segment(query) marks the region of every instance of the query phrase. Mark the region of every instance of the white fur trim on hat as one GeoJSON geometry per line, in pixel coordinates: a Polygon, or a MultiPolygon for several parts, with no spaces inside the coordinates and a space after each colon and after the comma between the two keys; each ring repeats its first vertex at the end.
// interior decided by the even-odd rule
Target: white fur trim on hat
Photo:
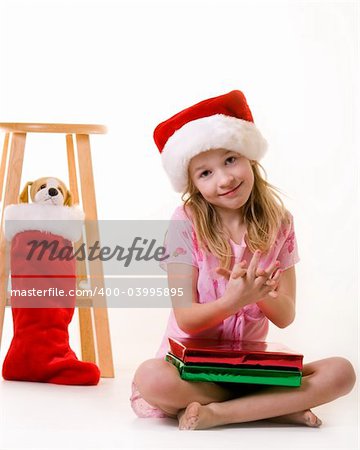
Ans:
{"type": "Polygon", "coordinates": [[[17,233],[29,230],[36,230],[45,232],[49,232],[53,234],[62,236],[70,241],[75,242],[80,239],[82,231],[84,217],[84,213],[79,206],[72,206],[46,205],[33,203],[29,204],[25,203],[23,204],[16,204],[7,206],[4,211],[4,217],[5,237],[9,242],[17,233]]]}
{"type": "Polygon", "coordinates": [[[258,161],[265,155],[267,148],[267,143],[254,123],[233,117],[220,114],[216,114],[211,116],[205,117],[188,122],[175,132],[168,140],[165,145],[161,154],[163,166],[169,176],[174,189],[178,192],[182,192],[186,189],[188,173],[188,165],[191,159],[198,154],[208,150],[221,148],[231,150],[241,154],[249,159],[258,161]]]}

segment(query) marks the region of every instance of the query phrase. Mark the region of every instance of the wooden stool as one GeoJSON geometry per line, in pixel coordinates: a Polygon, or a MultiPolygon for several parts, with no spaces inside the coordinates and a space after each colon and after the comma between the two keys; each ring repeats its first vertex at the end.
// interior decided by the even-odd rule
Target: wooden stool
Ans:
{"type": "MultiPolygon", "coordinates": [[[[91,134],[106,134],[106,127],[98,125],[61,124],[21,123],[0,123],[0,130],[6,132],[5,136],[2,157],[0,164],[0,203],[3,198],[1,219],[0,242],[0,345],[2,334],[5,309],[8,295],[7,290],[9,273],[8,258],[6,251],[6,242],[3,230],[4,210],[7,205],[18,203],[26,137],[27,133],[60,133],[66,135],[66,143],[69,178],[69,186],[73,196],[74,204],[79,202],[78,180],[74,152],[74,138],[76,142],[83,210],[85,214],[85,227],[87,240],[94,242],[98,240],[97,213],[89,136],[91,134]],[[4,196],[2,197],[3,188],[6,181],[4,196]]],[[[90,298],[78,298],[80,329],[82,360],[97,363],[100,369],[102,377],[114,377],[114,373],[108,317],[105,296],[90,298]],[[95,349],[92,316],[93,311],[97,348],[97,359],[95,349]]],[[[99,261],[89,261],[89,275],[93,289],[93,280],[98,288],[104,288],[104,281],[102,265],[99,261]]],[[[87,278],[85,261],[81,262],[77,261],[77,273],[81,275],[77,279],[77,286],[82,279],[87,278]]],[[[81,245],[82,241],[77,244],[81,245]]]]}

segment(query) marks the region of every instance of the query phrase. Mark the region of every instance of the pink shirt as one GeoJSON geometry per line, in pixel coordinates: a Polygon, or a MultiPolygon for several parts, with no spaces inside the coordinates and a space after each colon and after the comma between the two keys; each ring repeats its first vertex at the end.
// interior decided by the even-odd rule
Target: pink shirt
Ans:
{"type": "MultiPolygon", "coordinates": [[[[225,278],[216,274],[215,270],[219,265],[218,258],[208,253],[199,249],[193,224],[186,215],[183,205],[177,207],[173,214],[165,241],[167,252],[170,256],[165,263],[161,263],[161,267],[165,269],[168,263],[180,263],[189,264],[197,267],[199,272],[197,286],[199,303],[207,303],[215,301],[224,294],[227,282],[225,278]]],[[[197,337],[225,339],[250,340],[262,341],[266,339],[268,328],[268,320],[256,304],[247,305],[235,314],[229,317],[215,327],[196,334],[197,337]]],[[[266,268],[276,260],[280,260],[280,269],[284,270],[291,267],[299,261],[298,253],[293,221],[293,217],[290,213],[291,224],[284,224],[279,230],[275,243],[271,249],[260,258],[259,268],[266,268]]],[[[168,350],[168,337],[180,338],[190,336],[178,327],[173,310],[171,310],[166,330],[156,357],[163,358],[168,350]]],[[[249,265],[253,254],[247,246],[243,237],[242,242],[237,244],[231,240],[229,241],[234,255],[234,261],[239,262],[245,259],[249,265]]]]}

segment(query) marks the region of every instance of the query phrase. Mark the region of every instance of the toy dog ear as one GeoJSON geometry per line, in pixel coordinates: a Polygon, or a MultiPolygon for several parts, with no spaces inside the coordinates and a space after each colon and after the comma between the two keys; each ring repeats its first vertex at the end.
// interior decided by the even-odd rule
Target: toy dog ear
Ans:
{"type": "Polygon", "coordinates": [[[28,191],[29,187],[32,186],[33,182],[31,181],[32,182],[27,182],[24,188],[19,197],[19,202],[22,203],[27,203],[29,202],[29,198],[28,191]]]}
{"type": "Polygon", "coordinates": [[[70,191],[67,190],[65,196],[64,202],[64,206],[71,206],[73,205],[72,196],[70,192],[70,191]]]}

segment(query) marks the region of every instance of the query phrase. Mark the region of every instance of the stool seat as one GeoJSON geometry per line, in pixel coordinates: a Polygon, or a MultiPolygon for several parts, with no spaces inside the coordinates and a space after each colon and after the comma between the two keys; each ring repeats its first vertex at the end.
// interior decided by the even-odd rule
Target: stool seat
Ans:
{"type": "Polygon", "coordinates": [[[60,133],[83,134],[104,134],[107,132],[107,128],[103,125],[87,124],[66,124],[56,123],[58,124],[50,123],[0,123],[0,130],[7,132],[11,132],[24,133],[29,132],[52,133],[60,133]]]}

